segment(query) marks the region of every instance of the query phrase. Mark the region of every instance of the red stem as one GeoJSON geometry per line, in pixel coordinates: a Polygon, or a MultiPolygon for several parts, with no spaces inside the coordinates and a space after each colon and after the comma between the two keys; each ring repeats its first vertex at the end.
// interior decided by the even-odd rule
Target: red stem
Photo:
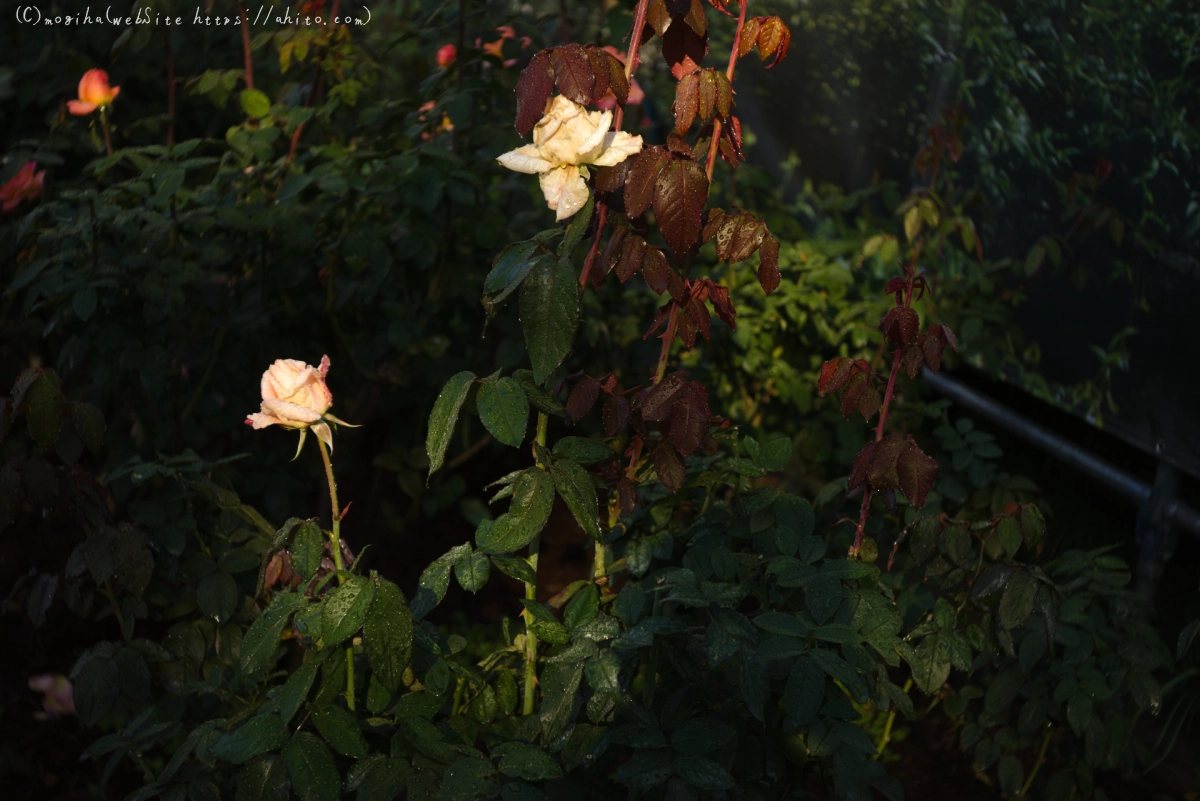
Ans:
{"type": "MultiPolygon", "coordinates": [[[[740,39],[744,25],[746,14],[746,8],[748,0],[740,0],[739,16],[726,73],[727,80],[732,84],[739,51],[740,39]]],[[[713,123],[713,130],[707,162],[706,171],[707,179],[711,185],[722,125],[720,119],[714,116],[713,123]]]]}
{"type": "Polygon", "coordinates": [[[672,301],[672,308],[670,312],[666,331],[662,336],[663,343],[653,380],[655,384],[660,383],[664,375],[671,345],[675,337],[677,330],[678,315],[681,307],[672,301]]]}
{"type": "Polygon", "coordinates": [[[598,211],[597,224],[591,245],[585,259],[580,277],[580,287],[585,289],[592,266],[595,259],[598,254],[599,242],[607,220],[607,205],[600,201],[598,211]]]}
{"type": "Polygon", "coordinates": [[[244,2],[239,2],[244,58],[244,77],[246,85],[248,89],[254,89],[253,67],[250,43],[250,36],[248,18],[244,2]]]}

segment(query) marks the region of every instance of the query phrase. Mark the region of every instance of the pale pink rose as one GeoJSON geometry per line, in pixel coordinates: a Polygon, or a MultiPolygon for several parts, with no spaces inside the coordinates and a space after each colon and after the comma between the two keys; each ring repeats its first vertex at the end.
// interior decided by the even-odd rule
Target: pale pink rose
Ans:
{"type": "Polygon", "coordinates": [[[99,108],[107,106],[119,95],[120,87],[110,87],[108,74],[104,70],[94,69],[87,71],[82,77],[78,86],[78,92],[79,100],[68,101],[68,110],[73,115],[87,115],[99,108]]]}
{"type": "Polygon", "coordinates": [[[261,382],[262,403],[260,412],[248,416],[245,422],[256,430],[276,425],[301,432],[300,444],[297,450],[297,456],[304,442],[307,431],[310,427],[320,440],[333,448],[330,422],[355,427],[327,413],[332,404],[332,395],[325,381],[330,365],[329,356],[323,356],[319,367],[314,367],[298,360],[285,359],[277,360],[263,375],[261,382]]]}
{"type": "Polygon", "coordinates": [[[70,681],[64,676],[60,674],[44,674],[31,677],[28,681],[29,688],[44,695],[43,702],[44,712],[35,713],[35,718],[44,720],[72,715],[76,712],[73,700],[73,687],[70,681]]]}
{"type": "Polygon", "coordinates": [[[21,168],[18,173],[0,188],[0,209],[6,213],[11,211],[24,200],[34,200],[41,196],[43,189],[45,171],[36,171],[36,162],[30,161],[21,168]]]}

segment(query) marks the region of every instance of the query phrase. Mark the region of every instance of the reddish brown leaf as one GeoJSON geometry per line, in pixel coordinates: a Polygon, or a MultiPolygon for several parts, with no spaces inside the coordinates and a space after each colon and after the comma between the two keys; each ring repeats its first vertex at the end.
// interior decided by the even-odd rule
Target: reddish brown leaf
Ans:
{"type": "Polygon", "coordinates": [[[949,345],[957,354],[958,350],[958,346],[956,338],[951,329],[947,326],[943,324],[934,324],[930,326],[930,334],[935,335],[945,343],[943,344],[949,345]]]}
{"type": "Polygon", "coordinates": [[[268,562],[263,575],[263,585],[264,589],[271,589],[279,579],[282,573],[283,563],[283,559],[286,554],[283,550],[274,554],[268,562]]]}
{"type": "Polygon", "coordinates": [[[701,448],[708,437],[710,414],[706,390],[701,382],[691,381],[677,394],[670,418],[670,435],[677,451],[685,459],[701,448]]]}
{"type": "Polygon", "coordinates": [[[867,473],[868,482],[874,490],[884,490],[893,489],[900,485],[897,473],[897,461],[906,444],[895,434],[889,435],[878,441],[871,457],[867,473]]]}
{"type": "Polygon", "coordinates": [[[516,128],[521,135],[528,134],[544,114],[545,108],[554,86],[554,74],[549,51],[543,50],[536,54],[521,74],[516,87],[517,103],[516,128]]]}
{"type": "Polygon", "coordinates": [[[907,288],[907,279],[902,277],[898,277],[890,280],[887,284],[884,291],[884,295],[892,294],[905,291],[907,288]]]}
{"type": "Polygon", "coordinates": [[[630,234],[630,229],[623,227],[616,227],[611,235],[607,245],[600,258],[598,264],[593,267],[596,272],[600,272],[605,276],[615,268],[620,258],[625,237],[630,234]]]}
{"type": "Polygon", "coordinates": [[[758,272],[758,279],[765,293],[769,295],[779,286],[781,279],[778,264],[778,260],[780,247],[779,243],[774,237],[767,233],[759,249],[760,261],[758,272]]]}
{"type": "Polygon", "coordinates": [[[672,18],[683,16],[690,10],[691,0],[664,0],[666,9],[672,18]]]}
{"type": "Polygon", "coordinates": [[[848,419],[853,412],[859,405],[864,394],[870,385],[870,382],[866,375],[858,371],[854,371],[849,378],[843,391],[840,403],[840,408],[844,417],[848,419]]]}
{"type": "Polygon", "coordinates": [[[596,78],[592,63],[583,47],[576,43],[551,49],[551,63],[554,69],[555,85],[561,94],[579,105],[587,105],[593,102],[596,78]]]}
{"type": "MultiPolygon", "coordinates": [[[[738,216],[736,225],[730,226],[729,237],[725,244],[725,254],[721,257],[731,263],[740,262],[750,257],[761,245],[767,233],[765,226],[750,215],[744,213],[738,216]]],[[[718,252],[720,256],[721,242],[721,234],[718,234],[718,252]]]]}
{"type": "Polygon", "coordinates": [[[619,261],[616,265],[616,273],[620,282],[624,283],[642,269],[647,247],[645,240],[640,236],[630,235],[624,240],[619,261]]]}
{"type": "Polygon", "coordinates": [[[922,349],[918,344],[914,343],[905,350],[903,357],[903,365],[909,378],[913,379],[920,370],[923,358],[923,353],[922,349]]]}
{"type": "Polygon", "coordinates": [[[657,294],[661,296],[669,287],[671,274],[674,272],[668,263],[664,253],[656,247],[650,246],[646,250],[643,260],[642,275],[648,286],[657,294]]]}
{"type": "Polygon", "coordinates": [[[761,59],[765,61],[773,56],[774,60],[768,67],[773,67],[781,61],[790,46],[790,31],[780,18],[776,16],[761,18],[760,28],[758,36],[758,46],[761,59]]]}
{"type": "Polygon", "coordinates": [[[711,6],[724,15],[732,17],[732,13],[728,10],[726,2],[723,0],[709,0],[711,6]]]}
{"type": "Polygon", "coordinates": [[[678,317],[676,323],[676,335],[687,348],[694,348],[698,327],[696,322],[690,314],[682,313],[678,317]]]}
{"type": "MultiPolygon", "coordinates": [[[[650,0],[647,7],[646,19],[647,23],[654,31],[661,38],[671,23],[671,15],[668,11],[664,0],[650,0]]],[[[643,39],[646,38],[644,34],[643,39]]]]}
{"type": "Polygon", "coordinates": [[[756,17],[745,21],[739,40],[738,45],[739,57],[743,57],[749,53],[756,45],[759,35],[762,18],[756,17]]]}
{"type": "Polygon", "coordinates": [[[703,70],[699,75],[698,86],[698,94],[699,98],[698,107],[699,115],[704,122],[712,118],[716,106],[718,91],[716,76],[719,74],[711,68],[703,70]]]}
{"type": "Polygon", "coordinates": [[[923,452],[910,436],[898,458],[896,469],[899,487],[911,504],[920,509],[924,504],[936,478],[938,470],[938,463],[923,452]]]}
{"type": "Polygon", "coordinates": [[[669,268],[667,272],[667,291],[675,302],[681,305],[686,302],[687,294],[687,290],[686,283],[676,270],[669,268]]]}
{"type": "Polygon", "coordinates": [[[932,326],[930,332],[926,335],[919,338],[922,352],[925,362],[934,373],[940,371],[942,353],[944,349],[944,344],[941,339],[933,335],[932,326]]]}
{"type": "Polygon", "coordinates": [[[853,490],[866,486],[867,478],[872,457],[877,444],[874,440],[864,446],[854,458],[851,472],[848,482],[848,489],[853,490]]]}
{"type": "MultiPolygon", "coordinates": [[[[711,315],[707,307],[701,299],[697,298],[693,298],[686,306],[687,315],[694,323],[699,333],[707,340],[711,340],[711,315]]],[[[688,344],[689,348],[694,346],[694,334],[688,344]]]]}
{"type": "Polygon", "coordinates": [[[677,80],[696,70],[708,51],[708,36],[696,33],[689,25],[670,25],[665,33],[661,34],[663,56],[671,68],[672,73],[677,80]]]}
{"type": "Polygon", "coordinates": [[[827,361],[823,364],[818,382],[819,396],[823,396],[831,392],[836,392],[844,386],[848,380],[855,365],[854,360],[846,357],[838,357],[827,361]]]}
{"type": "Polygon", "coordinates": [[[703,167],[694,161],[675,160],[660,171],[655,187],[653,206],[659,227],[665,241],[678,257],[682,258],[698,241],[702,231],[702,212],[708,196],[708,183],[703,167]]]}
{"type": "Polygon", "coordinates": [[[713,283],[710,290],[709,300],[718,316],[723,321],[732,329],[736,329],[736,312],[730,300],[728,288],[713,283]]]}
{"type": "Polygon", "coordinates": [[[683,485],[685,478],[684,466],[677,455],[674,447],[669,442],[664,442],[652,453],[652,460],[660,482],[672,493],[677,492],[683,485]]]}
{"type": "MultiPolygon", "coordinates": [[[[731,154],[724,157],[734,166],[745,161],[742,151],[742,136],[740,118],[731,115],[727,123],[721,128],[721,146],[728,145],[731,154]]],[[[722,152],[726,152],[723,147],[722,152]]]]}
{"type": "Polygon", "coordinates": [[[667,303],[659,308],[650,327],[643,336],[643,340],[649,339],[653,335],[668,321],[671,313],[676,307],[676,303],[667,303]]]}
{"type": "Polygon", "coordinates": [[[867,387],[862,394],[857,406],[858,410],[863,416],[865,421],[869,421],[878,411],[882,402],[878,390],[869,381],[867,387]]]}
{"type": "Polygon", "coordinates": [[[628,424],[630,419],[630,407],[627,398],[610,394],[605,400],[602,410],[602,420],[607,436],[614,437],[620,434],[628,424]]]}
{"type": "Polygon", "coordinates": [[[599,379],[601,391],[612,394],[617,384],[617,376],[611,372],[599,379]]]}
{"type": "Polygon", "coordinates": [[[635,509],[638,504],[638,497],[634,483],[628,478],[622,478],[619,482],[617,488],[617,496],[618,500],[619,514],[623,515],[631,513],[635,509]]]}
{"type": "Polygon", "coordinates": [[[702,233],[702,242],[707,242],[713,239],[716,235],[726,217],[725,212],[719,208],[714,208],[706,212],[705,223],[702,233]]]}
{"type": "Polygon", "coordinates": [[[887,337],[898,344],[905,345],[912,341],[918,332],[919,326],[919,317],[916,311],[908,307],[896,306],[889,311],[880,323],[879,327],[887,337]]]}
{"type": "Polygon", "coordinates": [[[676,394],[685,385],[689,373],[685,371],[676,371],[666,375],[659,383],[646,388],[638,395],[637,406],[643,419],[653,422],[661,422],[667,419],[676,394]]]}
{"type": "Polygon", "coordinates": [[[565,413],[568,424],[574,424],[584,417],[592,409],[598,398],[601,383],[595,378],[584,376],[573,388],[568,397],[565,407],[565,413]]]}
{"type": "Polygon", "coordinates": [[[624,105],[628,97],[629,85],[624,73],[624,68],[620,61],[610,53],[594,45],[586,47],[585,51],[590,62],[595,79],[595,83],[592,92],[592,102],[597,102],[611,90],[620,105],[624,105]]]}
{"type": "Polygon", "coordinates": [[[706,14],[704,10],[703,0],[690,0],[690,5],[688,10],[684,17],[685,22],[697,35],[704,36],[707,34],[708,26],[708,22],[706,14]]]}
{"type": "Polygon", "coordinates": [[[677,84],[674,105],[675,129],[678,134],[683,135],[691,128],[696,116],[699,91],[700,75],[695,72],[684,76],[677,84]]]}
{"type": "Polygon", "coordinates": [[[663,147],[655,146],[644,149],[632,159],[627,160],[630,164],[626,177],[624,189],[624,200],[626,213],[631,218],[639,217],[650,208],[654,200],[655,188],[659,174],[669,157],[663,147]]]}

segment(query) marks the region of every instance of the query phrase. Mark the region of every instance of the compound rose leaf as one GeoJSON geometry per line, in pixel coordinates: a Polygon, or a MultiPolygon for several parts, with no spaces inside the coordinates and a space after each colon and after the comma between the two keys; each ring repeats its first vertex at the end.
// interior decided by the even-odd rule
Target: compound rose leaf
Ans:
{"type": "Polygon", "coordinates": [[[643,419],[653,422],[662,422],[668,418],[677,393],[681,390],[687,381],[689,372],[680,370],[666,375],[659,383],[646,388],[639,394],[637,404],[643,419]]]}
{"type": "Polygon", "coordinates": [[[672,73],[677,80],[697,69],[708,51],[708,38],[706,34],[699,34],[688,25],[677,25],[671,24],[661,36],[663,57],[671,67],[672,73]]]}
{"type": "Polygon", "coordinates": [[[606,433],[610,437],[615,437],[626,428],[630,419],[630,405],[626,398],[614,395],[606,397],[602,411],[602,420],[606,433]]]}
{"type": "Polygon", "coordinates": [[[759,35],[762,18],[756,17],[745,21],[738,43],[739,58],[748,54],[756,45],[759,35]]]}
{"type": "Polygon", "coordinates": [[[841,398],[840,408],[843,415],[848,419],[854,410],[858,407],[864,393],[870,385],[869,379],[861,372],[856,371],[852,374],[847,382],[841,398]]]}
{"type": "Polygon", "coordinates": [[[878,441],[870,459],[867,471],[867,479],[873,490],[887,490],[896,488],[899,484],[897,469],[898,460],[906,445],[905,441],[894,435],[889,435],[878,441]]]}
{"type": "Polygon", "coordinates": [[[684,467],[677,454],[674,447],[668,442],[663,442],[652,454],[652,461],[660,482],[672,493],[677,492],[683,485],[685,478],[685,472],[684,467]]]}
{"type": "Polygon", "coordinates": [[[729,244],[727,260],[732,263],[740,262],[750,257],[759,248],[767,234],[766,226],[747,214],[743,214],[734,230],[732,238],[729,244]]]}
{"type": "Polygon", "coordinates": [[[624,240],[631,233],[629,228],[619,227],[614,230],[600,258],[597,272],[605,276],[615,268],[621,257],[624,240]]]}
{"type": "Polygon", "coordinates": [[[709,301],[720,319],[732,329],[736,329],[736,312],[730,300],[729,291],[726,287],[714,284],[710,290],[709,301]]]}
{"type": "Polygon", "coordinates": [[[656,294],[661,296],[670,286],[670,279],[673,269],[669,266],[665,254],[656,247],[651,246],[646,249],[643,260],[642,275],[647,284],[656,294]]]}
{"type": "Polygon", "coordinates": [[[516,125],[517,131],[523,136],[528,134],[544,114],[546,105],[554,88],[554,74],[549,50],[543,50],[535,55],[519,77],[516,89],[517,102],[516,125]]]}
{"type": "Polygon", "coordinates": [[[706,388],[700,382],[691,381],[677,395],[670,417],[670,436],[680,455],[685,459],[701,448],[708,437],[710,414],[706,388]]]}
{"type": "Polygon", "coordinates": [[[848,482],[848,490],[854,490],[866,486],[869,467],[878,442],[871,441],[859,451],[854,458],[851,472],[848,482]]]}
{"type": "Polygon", "coordinates": [[[705,243],[712,240],[716,235],[726,216],[725,212],[719,208],[714,208],[706,212],[705,221],[701,239],[705,243]]]}
{"type": "Polygon", "coordinates": [[[822,367],[818,382],[819,396],[823,396],[831,392],[835,392],[841,389],[847,383],[855,364],[854,360],[846,357],[838,357],[825,362],[822,367]]]}

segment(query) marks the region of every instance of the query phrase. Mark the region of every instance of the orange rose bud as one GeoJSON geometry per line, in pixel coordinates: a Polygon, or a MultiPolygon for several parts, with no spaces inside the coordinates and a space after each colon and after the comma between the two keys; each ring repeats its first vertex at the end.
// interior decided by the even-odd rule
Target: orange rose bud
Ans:
{"type": "Polygon", "coordinates": [[[447,68],[455,62],[457,55],[457,49],[455,45],[451,44],[446,44],[437,51],[436,58],[438,66],[442,68],[447,68]]]}
{"type": "Polygon", "coordinates": [[[23,200],[34,200],[42,195],[45,171],[36,171],[36,162],[29,161],[21,168],[18,173],[0,188],[0,209],[6,213],[11,211],[23,200]]]}
{"type": "Polygon", "coordinates": [[[120,87],[110,87],[108,75],[106,71],[98,69],[93,69],[86,72],[81,79],[78,88],[79,100],[68,101],[68,109],[71,114],[80,116],[89,114],[100,108],[107,106],[117,97],[120,91],[120,87]]]}

